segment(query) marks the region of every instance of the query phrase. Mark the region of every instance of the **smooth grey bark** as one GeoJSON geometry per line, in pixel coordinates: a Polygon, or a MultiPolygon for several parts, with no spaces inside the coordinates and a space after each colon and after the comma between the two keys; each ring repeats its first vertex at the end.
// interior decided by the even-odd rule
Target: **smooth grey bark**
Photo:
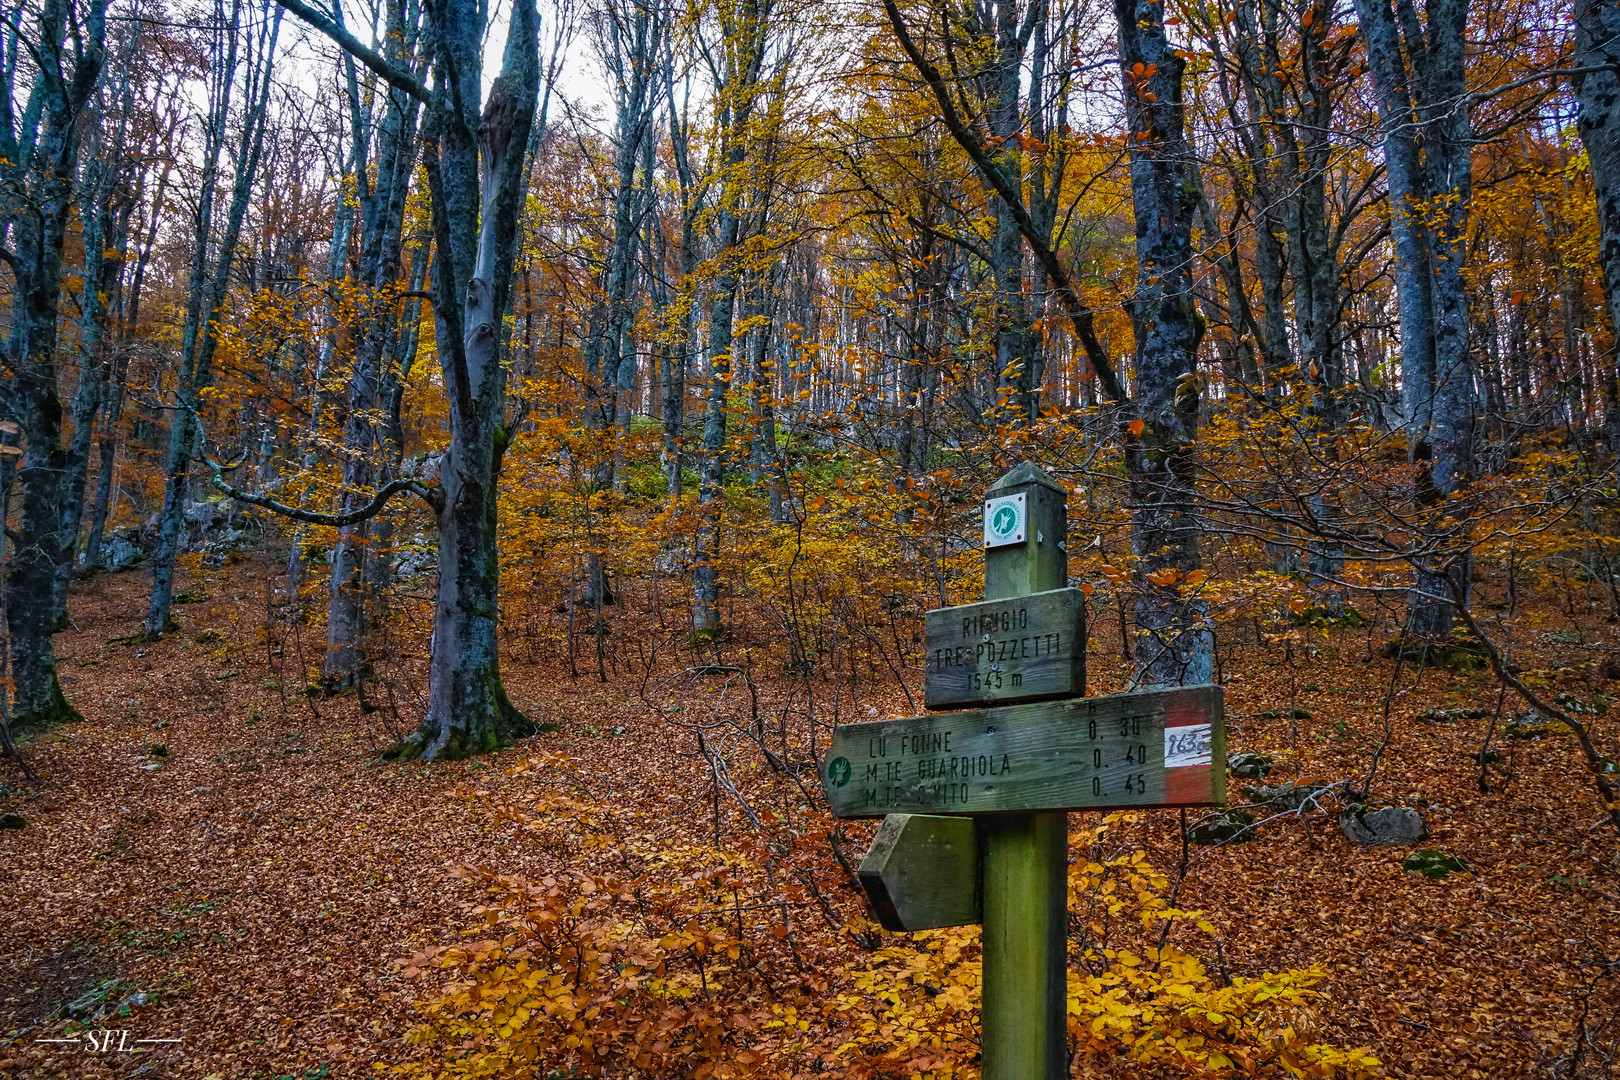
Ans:
{"type": "Polygon", "coordinates": [[[718,537],[727,436],[727,397],[732,383],[735,309],[741,270],[738,249],[747,190],[742,168],[750,146],[750,123],[760,93],[772,12],[771,0],[743,0],[734,7],[724,7],[720,21],[719,59],[711,57],[711,75],[715,82],[721,140],[716,165],[719,174],[718,221],[712,256],[719,267],[709,301],[708,382],[702,441],[698,515],[693,544],[694,582],[692,626],[694,634],[711,636],[719,632],[718,573],[713,560],[718,537]]]}
{"type": "MultiPolygon", "coordinates": [[[[357,220],[357,202],[346,195],[352,185],[357,184],[366,160],[370,135],[369,116],[358,110],[353,86],[358,80],[351,61],[343,66],[349,109],[348,149],[342,156],[334,193],[333,228],[328,246],[325,279],[330,290],[348,280],[351,249],[357,220]]],[[[301,464],[303,473],[310,474],[317,464],[317,451],[330,412],[337,406],[327,385],[341,330],[336,304],[329,301],[324,329],[315,357],[306,439],[301,464]]],[[[287,571],[289,597],[299,597],[305,581],[307,530],[303,522],[294,527],[287,571]]],[[[313,488],[313,481],[304,488],[306,497],[313,488]]]]}
{"type": "MultiPolygon", "coordinates": [[[[1600,241],[1599,257],[1608,311],[1616,341],[1620,343],[1620,3],[1615,0],[1578,0],[1575,11],[1576,45],[1574,85],[1579,101],[1578,127],[1589,158],[1595,191],[1600,241]]],[[[1620,361],[1611,353],[1602,382],[1605,401],[1605,437],[1610,455],[1620,459],[1620,361]]]]}
{"type": "MultiPolygon", "coordinates": [[[[606,258],[596,275],[599,297],[589,316],[584,361],[592,406],[587,408],[586,425],[615,436],[598,444],[604,455],[595,463],[589,485],[595,492],[612,488],[622,492],[626,478],[620,466],[623,439],[628,435],[633,413],[632,399],[638,359],[634,338],[637,274],[636,254],[640,244],[642,220],[651,204],[652,178],[641,167],[652,145],[671,15],[662,0],[602,0],[591,18],[598,54],[615,89],[612,186],[607,217],[611,225],[606,258]]],[[[614,601],[604,560],[595,545],[593,528],[592,549],[587,553],[584,602],[595,610],[614,601]]]]}
{"type": "MultiPolygon", "coordinates": [[[[1330,8],[1313,9],[1310,21],[1290,18],[1275,0],[1235,8],[1233,56],[1215,48],[1222,90],[1243,150],[1242,162],[1232,168],[1236,178],[1251,175],[1257,201],[1257,262],[1265,314],[1261,339],[1269,397],[1281,395],[1278,372],[1294,360],[1287,332],[1287,310],[1290,301],[1300,369],[1292,378],[1311,391],[1311,411],[1321,459],[1331,463],[1336,449],[1335,431],[1344,423],[1346,383],[1339,321],[1345,298],[1340,258],[1343,238],[1364,204],[1358,192],[1337,207],[1338,221],[1331,221],[1327,181],[1334,164],[1333,113],[1345,62],[1344,50],[1329,51],[1333,12],[1330,8]],[[1242,85],[1242,106],[1229,82],[1233,77],[1242,85]]],[[[1342,559],[1335,545],[1310,539],[1303,564],[1296,543],[1268,545],[1274,570],[1307,570],[1329,610],[1342,604],[1342,593],[1335,585],[1342,559]]],[[[1301,503],[1300,513],[1317,522],[1340,515],[1335,501],[1316,494],[1318,485],[1309,478],[1284,477],[1276,488],[1276,497],[1301,503]]]]}
{"type": "Polygon", "coordinates": [[[787,521],[783,494],[782,475],[776,431],[776,400],[777,370],[771,356],[775,333],[777,306],[777,274],[781,266],[752,272],[748,303],[748,382],[752,388],[749,395],[751,431],[749,441],[750,482],[765,487],[769,517],[774,523],[783,524],[787,521]]]}
{"type": "MultiPolygon", "coordinates": [[[[662,448],[667,494],[675,500],[682,492],[682,429],[685,422],[685,399],[698,306],[692,293],[695,287],[693,275],[698,265],[697,221],[702,211],[707,184],[699,184],[694,176],[690,155],[691,130],[684,108],[677,110],[674,97],[673,58],[666,47],[665,71],[671,146],[680,203],[680,231],[675,278],[682,305],[667,317],[664,336],[668,341],[661,367],[662,387],[662,448]]],[[[669,291],[657,273],[653,277],[654,301],[660,310],[667,310],[669,291]]],[[[650,227],[657,227],[657,215],[649,216],[650,227]]]]}
{"type": "Polygon", "coordinates": [[[1164,5],[1154,0],[1115,0],[1127,124],[1138,271],[1136,290],[1127,307],[1135,333],[1135,407],[1143,426],[1139,435],[1126,434],[1125,456],[1132,515],[1132,547],[1137,598],[1134,607],[1136,686],[1203,684],[1213,680],[1213,640],[1205,604],[1182,598],[1175,584],[1155,585],[1147,575],[1173,570],[1183,574],[1200,567],[1196,498],[1199,385],[1194,364],[1204,325],[1193,294],[1191,229],[1198,191],[1191,172],[1197,167],[1185,133],[1182,78],[1185,64],[1164,33],[1164,5]]]}
{"type": "Polygon", "coordinates": [[[153,557],[153,587],[143,633],[158,638],[173,628],[171,610],[175,564],[183,523],[188,470],[199,449],[200,431],[196,418],[201,391],[213,383],[213,357],[218,343],[215,320],[227,297],[230,273],[263,152],[271,80],[282,13],[267,4],[263,23],[245,23],[245,0],[234,0],[228,22],[215,29],[209,108],[196,213],[192,223],[192,263],[182,341],[176,406],[170,428],[164,503],[160,512],[158,541],[153,557]],[[214,205],[237,78],[242,78],[242,110],[237,147],[232,162],[235,174],[223,229],[215,236],[214,205]]]}
{"type": "MultiPolygon", "coordinates": [[[[113,477],[120,434],[118,430],[124,403],[129,343],[139,324],[140,305],[147,269],[155,246],[165,198],[173,167],[173,153],[157,153],[158,148],[172,148],[179,121],[178,108],[170,111],[164,133],[154,140],[152,155],[160,161],[157,183],[149,205],[149,214],[128,286],[121,286],[116,298],[119,332],[118,348],[110,375],[111,396],[103,400],[102,435],[99,444],[97,480],[84,556],[85,566],[103,567],[103,534],[110,509],[113,477]]],[[[133,201],[139,207],[144,201],[144,177],[133,201]]],[[[130,237],[130,229],[124,229],[121,239],[126,245],[130,237]]],[[[128,251],[120,250],[118,262],[125,263],[128,251]]]]}
{"type": "MultiPolygon", "coordinates": [[[[402,411],[405,387],[419,355],[420,300],[413,297],[405,302],[403,318],[390,336],[389,359],[383,370],[380,394],[385,423],[380,454],[380,471],[374,484],[380,487],[398,478],[405,449],[405,436],[402,411]]],[[[372,627],[378,626],[387,613],[389,592],[393,579],[396,523],[388,513],[380,513],[369,522],[368,550],[363,573],[365,584],[365,625],[372,627]]],[[[422,292],[426,278],[431,244],[425,236],[412,253],[409,287],[411,292],[422,292]]]]}
{"type": "MultiPolygon", "coordinates": [[[[1429,0],[1422,20],[1412,0],[1357,0],[1357,10],[1383,136],[1389,201],[1388,213],[1401,328],[1402,388],[1415,478],[1413,495],[1420,513],[1463,489],[1473,470],[1475,412],[1474,368],[1469,349],[1469,309],[1463,270],[1465,255],[1463,236],[1471,194],[1472,142],[1464,56],[1468,0],[1429,0]]],[[[1419,569],[1409,601],[1408,633],[1421,640],[1441,639],[1451,630],[1454,614],[1451,597],[1468,598],[1473,573],[1467,550],[1443,552],[1419,569]]]]}
{"type": "MultiPolygon", "coordinates": [[[[360,325],[351,329],[357,342],[347,387],[341,506],[348,513],[368,501],[383,478],[385,395],[389,391],[388,353],[390,341],[397,336],[401,305],[395,293],[403,249],[402,229],[408,191],[416,161],[416,130],[419,102],[402,91],[384,86],[380,92],[384,102],[381,120],[373,126],[362,102],[351,58],[346,57],[351,111],[356,129],[376,129],[377,148],[373,183],[365,139],[356,140],[362,154],[356,173],[362,232],[359,273],[360,325]]],[[[374,519],[341,528],[332,554],[327,617],[327,645],[321,681],[328,692],[353,686],[365,674],[360,645],[366,624],[368,581],[365,570],[381,520],[374,519]]],[[[390,3],[385,31],[385,56],[406,70],[413,69],[420,14],[415,3],[390,3]]]]}
{"type": "Polygon", "coordinates": [[[965,8],[967,33],[993,43],[990,62],[972,75],[987,88],[983,111],[990,135],[998,147],[991,164],[1002,174],[1003,186],[990,192],[989,207],[995,226],[990,248],[991,268],[996,284],[995,350],[989,383],[999,391],[1005,386],[1011,393],[1011,414],[1021,420],[1032,420],[1039,410],[1038,389],[1033,377],[1037,362],[1023,277],[1024,251],[1016,211],[1000,189],[1022,190],[1023,158],[1018,140],[1024,129],[1020,92],[1020,79],[1029,36],[1045,9],[1042,0],[1035,0],[1024,25],[1020,24],[1018,4],[980,1],[965,8]]]}
{"type": "MultiPolygon", "coordinates": [[[[613,234],[606,277],[608,357],[613,381],[611,410],[620,438],[628,434],[632,414],[637,355],[633,334],[636,309],[634,297],[638,276],[635,256],[640,241],[642,221],[653,205],[652,148],[670,14],[662,0],[605,0],[602,10],[604,44],[601,52],[617,87],[614,145],[615,183],[612,210],[613,234]]],[[[615,487],[622,487],[622,477],[615,468],[615,487]]]]}
{"type": "Polygon", "coordinates": [[[121,44],[117,85],[103,86],[101,97],[117,96],[115,110],[93,99],[85,114],[90,141],[80,189],[80,218],[84,260],[79,324],[78,381],[71,407],[73,427],[63,480],[61,533],[70,555],[57,569],[56,601],[58,623],[66,619],[67,590],[76,561],[72,558],[83,518],[86,485],[96,417],[102,411],[115,343],[109,338],[109,318],[118,308],[130,223],[136,205],[134,195],[138,163],[126,152],[125,138],[135,107],[130,67],[141,41],[138,23],[121,44]]]}
{"type": "Polygon", "coordinates": [[[15,93],[17,38],[7,35],[0,56],[0,202],[7,225],[0,229],[1,252],[12,277],[10,322],[2,364],[8,379],[0,403],[5,419],[20,426],[25,446],[15,478],[21,481],[21,514],[7,576],[5,605],[15,696],[12,723],[22,726],[80,719],[78,712],[64,699],[57,675],[52,637],[58,620],[55,598],[57,570],[71,559],[71,538],[61,534],[62,477],[65,469],[57,347],[63,252],[73,204],[84,111],[102,72],[106,0],[91,0],[77,7],[67,0],[43,0],[34,19],[33,62],[41,67],[19,115],[15,93]]]}
{"type": "Polygon", "coordinates": [[[539,96],[538,16],[532,0],[514,3],[502,66],[479,115],[483,11],[475,1],[457,0],[431,10],[436,100],[426,116],[431,136],[425,150],[437,251],[434,274],[437,350],[451,409],[451,439],[442,469],[439,564],[428,708],[417,730],[394,756],[455,757],[486,751],[534,728],[510,703],[500,676],[497,638],[499,559],[496,532],[497,479],[508,436],[503,423],[505,372],[500,356],[503,336],[496,313],[504,310],[520,239],[517,219],[525,192],[524,152],[539,96]]]}
{"type": "Polygon", "coordinates": [[[525,191],[525,153],[539,98],[538,15],[532,0],[517,0],[511,11],[501,70],[485,96],[482,89],[484,36],[489,13],[477,0],[452,0],[426,9],[433,87],[357,42],[331,20],[297,0],[279,1],[424,105],[422,159],[427,182],[436,253],[433,274],[436,350],[450,408],[451,438],[439,468],[440,486],[431,494],[439,529],[439,567],[430,662],[428,705],[416,731],[388,752],[390,758],[457,758],[491,750],[534,728],[510,703],[500,676],[497,636],[499,557],[496,541],[498,474],[509,438],[503,420],[506,377],[501,313],[506,311],[520,239],[519,216],[525,191]]]}

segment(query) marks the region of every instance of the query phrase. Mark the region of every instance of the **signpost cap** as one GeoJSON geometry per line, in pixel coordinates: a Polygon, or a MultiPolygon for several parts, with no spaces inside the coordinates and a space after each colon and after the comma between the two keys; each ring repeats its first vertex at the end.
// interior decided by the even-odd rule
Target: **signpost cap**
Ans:
{"type": "Polygon", "coordinates": [[[987,496],[993,496],[998,492],[1032,486],[1043,486],[1067,498],[1068,490],[1045,471],[1026,460],[1016,465],[998,480],[994,484],[987,492],[987,496]]]}

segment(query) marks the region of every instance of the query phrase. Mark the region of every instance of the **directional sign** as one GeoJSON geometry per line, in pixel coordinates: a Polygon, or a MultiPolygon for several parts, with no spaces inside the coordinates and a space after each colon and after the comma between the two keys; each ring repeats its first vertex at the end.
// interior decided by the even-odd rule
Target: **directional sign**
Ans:
{"type": "Polygon", "coordinates": [[[899,812],[964,815],[1030,811],[1221,805],[1225,800],[1223,693],[1218,686],[1198,686],[955,712],[837,727],[823,767],[824,788],[835,817],[876,817],[899,812]]]}
{"type": "Polygon", "coordinates": [[[895,931],[910,931],[980,923],[979,852],[972,818],[931,815],[893,814],[886,817],[857,873],[884,928],[895,931]]]}
{"type": "Polygon", "coordinates": [[[925,708],[934,709],[1079,696],[1085,690],[1085,630],[1084,597],[1080,590],[1064,588],[1015,598],[932,610],[925,617],[925,708]]]}

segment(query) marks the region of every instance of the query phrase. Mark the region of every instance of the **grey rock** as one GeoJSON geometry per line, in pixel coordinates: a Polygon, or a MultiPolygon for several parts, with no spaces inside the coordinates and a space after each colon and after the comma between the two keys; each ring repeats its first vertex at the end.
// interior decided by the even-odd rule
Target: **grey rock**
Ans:
{"type": "Polygon", "coordinates": [[[215,500],[204,500],[188,504],[183,511],[186,523],[200,531],[221,527],[228,521],[229,511],[223,503],[215,500]]]}
{"type": "Polygon", "coordinates": [[[85,1020],[97,1013],[104,1002],[106,992],[101,986],[91,990],[68,1004],[65,1010],[68,1016],[74,1019],[85,1020]]]}
{"type": "Polygon", "coordinates": [[[434,572],[437,570],[438,556],[436,551],[427,549],[402,549],[396,556],[394,563],[394,574],[397,580],[406,580],[434,572]]]}
{"type": "Polygon", "coordinates": [[[692,553],[690,547],[684,544],[675,544],[660,551],[655,557],[654,562],[657,573],[663,576],[679,576],[690,571],[693,565],[692,553]]]}
{"type": "Polygon", "coordinates": [[[162,762],[151,762],[140,766],[140,771],[154,772],[159,771],[163,768],[162,762]]]}
{"type": "Polygon", "coordinates": [[[1212,846],[1230,843],[1241,843],[1254,839],[1256,834],[1251,827],[1255,816],[1245,810],[1229,809],[1217,813],[1189,829],[1185,835],[1190,843],[1202,846],[1212,846]]]}
{"type": "Polygon", "coordinates": [[[1428,835],[1424,818],[1416,809],[1408,807],[1385,807],[1374,810],[1352,807],[1341,814],[1339,820],[1341,830],[1350,842],[1364,846],[1408,846],[1425,840],[1428,835]]]}
{"type": "Polygon", "coordinates": [[[1299,809],[1307,801],[1327,787],[1325,782],[1315,781],[1304,785],[1288,782],[1275,785],[1245,788],[1243,793],[1252,803],[1266,807],[1270,812],[1277,813],[1299,809]]]}
{"type": "Polygon", "coordinates": [[[102,544],[101,565],[109,571],[117,571],[127,569],[143,558],[143,553],[130,539],[120,536],[115,536],[102,544]]]}
{"type": "Polygon", "coordinates": [[[110,1011],[116,1015],[127,1015],[128,1010],[147,1005],[152,1001],[152,996],[144,992],[136,992],[125,997],[110,1011]]]}
{"type": "Polygon", "coordinates": [[[1230,775],[1246,779],[1262,779],[1272,772],[1274,765],[1272,757],[1266,754],[1249,752],[1230,755],[1226,766],[1230,775]]]}

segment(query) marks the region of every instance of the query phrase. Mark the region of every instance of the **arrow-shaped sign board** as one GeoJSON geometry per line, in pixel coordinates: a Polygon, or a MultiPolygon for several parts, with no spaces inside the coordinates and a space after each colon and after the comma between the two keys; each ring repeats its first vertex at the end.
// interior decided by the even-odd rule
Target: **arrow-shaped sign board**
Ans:
{"type": "Polygon", "coordinates": [[[965,815],[1033,811],[1220,805],[1225,803],[1223,692],[1217,686],[1198,686],[972,710],[839,726],[824,760],[823,783],[833,814],[842,818],[880,817],[892,813],[965,815]]]}
{"type": "Polygon", "coordinates": [[[910,931],[979,923],[982,919],[978,849],[975,824],[972,818],[932,815],[891,814],[885,818],[857,873],[884,928],[894,931],[910,931]]]}

